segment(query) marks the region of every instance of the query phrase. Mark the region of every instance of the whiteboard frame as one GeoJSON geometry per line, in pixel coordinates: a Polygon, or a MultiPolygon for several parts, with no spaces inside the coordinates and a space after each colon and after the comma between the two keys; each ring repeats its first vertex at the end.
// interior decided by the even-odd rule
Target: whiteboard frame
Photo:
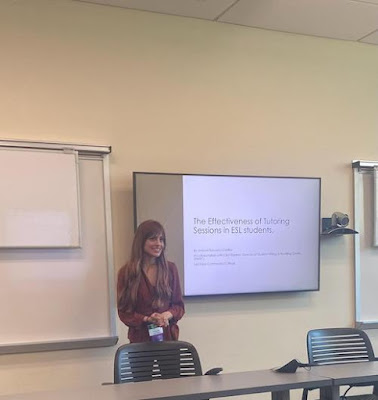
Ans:
{"type": "Polygon", "coordinates": [[[373,169],[373,183],[374,203],[373,215],[374,221],[373,225],[374,227],[374,231],[373,235],[374,246],[378,247],[378,168],[376,165],[373,169]]]}
{"type": "Polygon", "coordinates": [[[105,218],[106,239],[107,247],[107,268],[109,287],[109,319],[110,335],[107,337],[100,337],[59,341],[34,342],[23,344],[10,344],[0,345],[0,354],[10,354],[62,350],[78,349],[113,346],[118,342],[115,311],[116,309],[114,279],[113,246],[111,219],[110,173],[109,172],[109,156],[111,152],[111,146],[102,146],[78,144],[53,142],[23,141],[21,140],[0,140],[0,147],[32,149],[44,149],[68,151],[77,151],[80,158],[93,157],[102,157],[104,186],[105,218]]]}
{"type": "MultiPolygon", "coordinates": [[[[371,171],[378,166],[378,161],[369,161],[355,160],[351,162],[354,173],[354,218],[355,230],[359,232],[363,231],[364,228],[363,223],[363,190],[362,173],[365,171],[371,171]]],[[[366,321],[362,320],[361,313],[361,259],[360,254],[361,250],[360,235],[354,235],[354,253],[355,275],[355,327],[362,329],[374,329],[378,328],[378,320],[366,321]]]]}
{"type": "Polygon", "coordinates": [[[50,142],[29,141],[13,140],[0,140],[0,147],[9,147],[31,149],[37,149],[66,150],[76,150],[80,154],[111,154],[111,146],[98,146],[94,145],[74,144],[70,143],[50,142]]]}

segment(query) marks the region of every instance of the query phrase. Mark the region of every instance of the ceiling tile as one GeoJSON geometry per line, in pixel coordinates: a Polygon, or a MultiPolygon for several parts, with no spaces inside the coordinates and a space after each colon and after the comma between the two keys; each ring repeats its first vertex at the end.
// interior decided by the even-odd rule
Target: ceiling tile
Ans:
{"type": "Polygon", "coordinates": [[[240,0],[220,17],[219,21],[262,28],[310,35],[349,40],[357,40],[378,29],[378,5],[366,1],[344,0],[240,0]]]}
{"type": "Polygon", "coordinates": [[[233,4],[236,0],[77,0],[87,2],[133,9],[155,12],[174,15],[190,17],[213,20],[218,17],[221,13],[233,4]]]}

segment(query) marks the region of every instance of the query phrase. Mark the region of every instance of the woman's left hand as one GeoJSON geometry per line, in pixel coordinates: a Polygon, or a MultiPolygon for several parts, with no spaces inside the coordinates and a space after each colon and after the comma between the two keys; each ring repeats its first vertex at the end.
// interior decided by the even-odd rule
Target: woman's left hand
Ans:
{"type": "Polygon", "coordinates": [[[165,326],[169,326],[169,322],[173,317],[172,313],[168,311],[166,311],[161,314],[164,320],[165,326]]]}
{"type": "Polygon", "coordinates": [[[160,313],[155,312],[150,316],[154,324],[159,326],[162,327],[166,326],[165,321],[165,320],[162,314],[160,313]]]}
{"type": "Polygon", "coordinates": [[[174,316],[168,311],[161,313],[153,313],[151,316],[151,317],[156,325],[160,326],[165,327],[169,325],[169,320],[174,316]]]}

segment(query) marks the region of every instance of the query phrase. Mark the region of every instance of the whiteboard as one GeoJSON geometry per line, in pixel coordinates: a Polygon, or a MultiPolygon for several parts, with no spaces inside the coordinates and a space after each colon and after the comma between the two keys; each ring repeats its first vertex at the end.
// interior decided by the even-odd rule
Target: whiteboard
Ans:
{"type": "Polygon", "coordinates": [[[1,185],[0,208],[0,247],[15,247],[19,248],[36,247],[78,247],[80,243],[79,202],[77,158],[77,152],[67,152],[51,150],[38,150],[7,148],[0,148],[0,169],[1,185]]]}
{"type": "Polygon", "coordinates": [[[376,187],[375,183],[374,162],[360,162],[360,164],[355,164],[354,177],[355,229],[360,233],[355,238],[355,318],[356,326],[365,329],[378,327],[378,292],[377,288],[378,282],[378,248],[375,244],[375,235],[374,231],[375,223],[375,211],[377,206],[375,203],[375,193],[376,187]]]}
{"type": "Polygon", "coordinates": [[[80,218],[82,241],[80,248],[0,248],[0,278],[2,288],[0,292],[0,313],[2,322],[0,332],[0,353],[19,353],[23,352],[105,346],[114,345],[117,341],[112,251],[108,159],[108,154],[88,154],[81,150],[78,155],[80,218]]]}

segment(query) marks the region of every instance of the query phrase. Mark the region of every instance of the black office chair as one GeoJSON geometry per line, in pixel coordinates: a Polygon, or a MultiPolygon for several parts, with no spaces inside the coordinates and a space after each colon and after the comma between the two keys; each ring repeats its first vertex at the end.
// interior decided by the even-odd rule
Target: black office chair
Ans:
{"type": "MultiPolygon", "coordinates": [[[[362,362],[377,361],[369,338],[364,331],[354,328],[328,328],[326,329],[320,329],[310,330],[307,335],[307,350],[309,363],[312,365],[323,365],[362,362]]],[[[345,393],[340,397],[345,398],[347,393],[352,386],[374,386],[373,395],[366,395],[348,396],[347,399],[355,399],[366,400],[372,398],[378,398],[378,385],[367,384],[355,385],[349,386],[345,393]]],[[[308,395],[308,389],[303,390],[302,400],[306,400],[308,395]]]]}
{"type": "MultiPolygon", "coordinates": [[[[119,347],[116,353],[114,363],[114,383],[118,384],[122,383],[148,381],[156,379],[164,379],[202,375],[202,370],[200,360],[197,351],[193,345],[187,342],[181,341],[163,341],[161,342],[153,342],[126,344],[119,347]]],[[[214,368],[206,372],[207,375],[213,375],[218,373],[223,369],[219,368],[214,368]]]]}

